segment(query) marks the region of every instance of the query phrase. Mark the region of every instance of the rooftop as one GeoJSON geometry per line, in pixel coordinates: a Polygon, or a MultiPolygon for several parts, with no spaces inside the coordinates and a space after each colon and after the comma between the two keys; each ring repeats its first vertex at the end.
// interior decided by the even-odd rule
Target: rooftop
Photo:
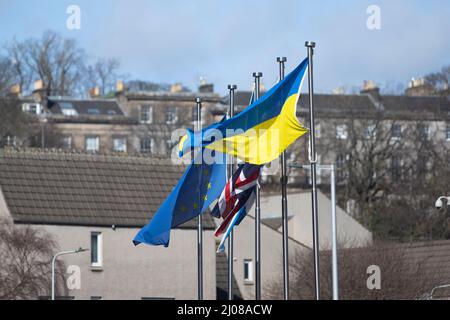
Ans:
{"type": "MultiPolygon", "coordinates": [[[[185,167],[170,164],[167,160],[139,157],[128,157],[46,152],[22,152],[2,150],[0,154],[0,188],[13,219],[16,223],[97,226],[141,227],[147,223],[182,175],[185,167]]],[[[205,215],[204,222],[205,229],[214,229],[214,222],[209,215],[205,215]]],[[[180,228],[196,228],[196,221],[189,221],[180,228]]]]}

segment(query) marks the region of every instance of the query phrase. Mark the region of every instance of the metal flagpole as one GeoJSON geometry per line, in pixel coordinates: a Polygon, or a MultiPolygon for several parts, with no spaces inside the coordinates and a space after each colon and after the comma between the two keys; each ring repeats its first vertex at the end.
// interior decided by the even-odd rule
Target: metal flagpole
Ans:
{"type": "Polygon", "coordinates": [[[313,50],[315,47],[315,42],[309,41],[304,43],[307,48],[308,58],[308,74],[309,96],[310,127],[310,138],[311,152],[310,156],[311,170],[312,192],[312,219],[314,266],[315,294],[316,300],[320,300],[320,289],[319,258],[318,215],[317,190],[316,173],[317,158],[315,140],[314,100],[313,98],[314,94],[313,89],[313,50]]]}
{"type": "MultiPolygon", "coordinates": [[[[260,197],[260,184],[258,180],[258,184],[256,190],[255,213],[255,275],[256,273],[255,282],[255,299],[260,301],[261,297],[261,220],[260,197]]],[[[255,79],[255,101],[259,100],[260,94],[260,78],[264,75],[260,72],[256,72],[252,74],[255,79]]]]}
{"type": "Polygon", "coordinates": [[[331,176],[331,190],[332,212],[332,280],[333,296],[333,300],[339,300],[338,277],[338,267],[337,238],[336,203],[336,195],[335,172],[335,166],[334,164],[330,166],[331,176]]]}
{"type": "MultiPolygon", "coordinates": [[[[234,257],[233,248],[233,235],[235,231],[231,230],[230,234],[227,241],[228,241],[228,300],[233,300],[234,295],[233,292],[233,255],[234,257]]],[[[228,85],[229,93],[229,117],[234,117],[234,110],[235,104],[234,99],[235,91],[238,87],[235,85],[228,85]]],[[[233,158],[230,156],[227,157],[230,159],[228,167],[229,167],[228,172],[228,178],[232,177],[234,170],[233,158]]]]}
{"type": "MultiPolygon", "coordinates": [[[[202,214],[198,214],[198,219],[197,233],[198,247],[198,300],[203,300],[203,223],[202,214]]],[[[202,128],[201,121],[201,113],[202,103],[201,98],[196,98],[197,110],[197,131],[200,132],[202,128]]]]}
{"type": "MultiPolygon", "coordinates": [[[[284,300],[289,300],[289,263],[288,240],[288,218],[287,195],[287,171],[286,156],[286,152],[282,152],[280,160],[281,164],[281,179],[282,201],[282,230],[283,258],[283,278],[284,300]]],[[[283,80],[285,76],[285,63],[288,59],[285,57],[278,57],[277,61],[279,64],[279,81],[283,80]]]]}

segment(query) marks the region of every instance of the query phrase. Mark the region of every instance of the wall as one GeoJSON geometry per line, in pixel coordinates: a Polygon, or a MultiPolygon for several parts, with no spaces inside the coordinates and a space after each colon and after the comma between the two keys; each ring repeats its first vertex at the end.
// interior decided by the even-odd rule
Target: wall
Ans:
{"type": "MultiPolygon", "coordinates": [[[[177,229],[172,231],[170,248],[142,246],[134,247],[132,240],[139,229],[125,229],[119,228],[114,231],[110,228],[59,226],[39,226],[54,236],[61,250],[68,250],[81,247],[90,249],[90,235],[91,231],[102,232],[103,240],[103,267],[101,271],[92,269],[90,265],[90,252],[62,256],[61,260],[65,262],[66,266],[75,265],[81,267],[81,290],[70,290],[70,295],[74,295],[76,299],[89,299],[93,296],[100,296],[104,299],[130,299],[137,300],[143,297],[160,298],[191,299],[197,299],[197,237],[196,230],[177,229]]],[[[204,233],[204,298],[211,299],[216,299],[215,252],[215,244],[212,229],[204,233]]]]}

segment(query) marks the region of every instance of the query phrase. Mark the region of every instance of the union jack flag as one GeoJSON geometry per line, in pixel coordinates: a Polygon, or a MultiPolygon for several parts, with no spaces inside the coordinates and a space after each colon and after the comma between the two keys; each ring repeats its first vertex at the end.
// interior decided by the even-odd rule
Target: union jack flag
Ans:
{"type": "Polygon", "coordinates": [[[237,170],[227,183],[217,203],[211,213],[214,217],[224,219],[215,232],[215,236],[218,237],[224,234],[221,244],[219,247],[219,251],[223,250],[224,241],[228,236],[234,226],[239,224],[245,216],[253,204],[255,199],[255,192],[257,185],[258,179],[260,175],[262,166],[258,165],[244,163],[238,166],[237,170]]]}

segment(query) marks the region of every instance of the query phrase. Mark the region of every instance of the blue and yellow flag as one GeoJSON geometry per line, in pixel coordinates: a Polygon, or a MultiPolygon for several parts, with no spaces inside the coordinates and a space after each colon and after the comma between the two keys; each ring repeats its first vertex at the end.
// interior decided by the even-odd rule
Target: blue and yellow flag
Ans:
{"type": "Polygon", "coordinates": [[[168,247],[170,240],[170,230],[188,221],[205,212],[209,207],[211,203],[219,197],[226,183],[226,156],[218,152],[214,155],[215,160],[213,164],[208,164],[203,158],[203,152],[199,152],[199,154],[187,169],[178,183],[154,215],[149,224],[142,228],[132,241],[136,245],[143,243],[150,245],[163,245],[168,247]]]}
{"type": "Polygon", "coordinates": [[[300,93],[301,85],[308,67],[308,62],[306,58],[300,65],[264,95],[239,114],[223,122],[214,124],[197,133],[189,129],[187,134],[180,141],[179,150],[181,156],[197,147],[208,148],[235,156],[245,162],[260,165],[273,161],[292,143],[309,130],[300,124],[296,116],[296,108],[300,93]]]}

